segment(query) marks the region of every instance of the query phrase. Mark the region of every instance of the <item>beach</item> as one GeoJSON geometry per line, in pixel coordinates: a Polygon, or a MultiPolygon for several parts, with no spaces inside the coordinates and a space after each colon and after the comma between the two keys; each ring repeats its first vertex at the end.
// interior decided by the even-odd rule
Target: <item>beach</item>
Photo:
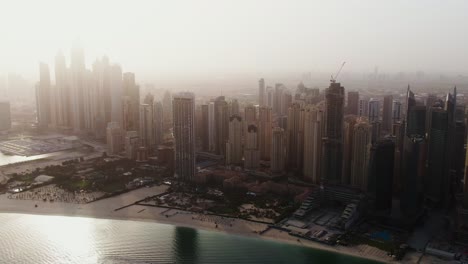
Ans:
{"type": "MultiPolygon", "coordinates": [[[[265,233],[258,234],[268,228],[267,224],[254,222],[238,219],[194,213],[180,210],[156,207],[137,205],[133,205],[136,201],[165,192],[168,187],[164,185],[159,186],[145,187],[117,196],[85,204],[80,204],[56,202],[46,202],[30,200],[20,200],[8,199],[6,194],[0,195],[0,212],[11,213],[17,213],[70,216],[125,220],[156,222],[197,229],[201,229],[226,233],[267,239],[330,251],[384,262],[394,262],[385,252],[375,248],[364,245],[354,246],[356,247],[331,246],[290,236],[287,232],[282,231],[275,229],[268,229],[265,233]],[[119,208],[123,209],[115,210],[119,208]]],[[[403,262],[407,262],[415,258],[414,254],[408,254],[405,258],[403,262]]]]}

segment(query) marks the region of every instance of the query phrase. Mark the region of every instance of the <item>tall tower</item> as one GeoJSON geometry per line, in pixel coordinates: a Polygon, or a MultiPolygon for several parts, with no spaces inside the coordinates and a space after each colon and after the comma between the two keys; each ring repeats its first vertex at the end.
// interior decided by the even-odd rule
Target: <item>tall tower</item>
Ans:
{"type": "Polygon", "coordinates": [[[36,99],[37,113],[38,125],[43,128],[47,128],[50,122],[51,109],[50,106],[50,88],[51,90],[50,74],[48,65],[44,63],[40,63],[39,67],[40,73],[40,80],[36,87],[36,99]]]}
{"type": "Polygon", "coordinates": [[[200,131],[201,131],[202,150],[205,151],[209,151],[209,136],[210,138],[209,131],[209,105],[204,103],[201,107],[201,127],[200,131]]]}
{"type": "Polygon", "coordinates": [[[353,143],[353,139],[354,127],[357,121],[358,116],[352,115],[346,115],[344,118],[344,124],[343,147],[343,166],[341,183],[344,185],[349,185],[351,176],[351,159],[353,152],[352,152],[354,147],[353,143]]]}
{"type": "Polygon", "coordinates": [[[322,176],[325,180],[327,182],[331,184],[339,184],[341,180],[342,172],[343,142],[343,138],[342,131],[343,133],[344,103],[344,88],[340,83],[332,82],[329,88],[326,89],[325,95],[326,99],[325,101],[326,117],[325,136],[323,144],[324,150],[324,163],[322,176]]]}
{"type": "Polygon", "coordinates": [[[369,174],[370,172],[369,178],[368,191],[371,195],[374,201],[374,210],[390,212],[392,208],[392,195],[394,160],[394,153],[395,143],[390,139],[384,139],[378,141],[371,149],[369,174]]]}
{"type": "Polygon", "coordinates": [[[79,44],[75,43],[71,51],[70,77],[71,91],[70,90],[71,98],[70,103],[71,107],[72,119],[72,126],[74,132],[81,132],[85,129],[84,120],[84,97],[83,93],[85,89],[85,71],[86,73],[84,54],[83,50],[79,44]]]}
{"type": "Polygon", "coordinates": [[[225,146],[226,148],[226,143],[228,139],[228,126],[229,122],[228,111],[228,105],[225,100],[224,96],[219,96],[221,97],[216,98],[214,105],[215,109],[214,115],[215,119],[216,141],[215,145],[217,154],[225,156],[226,155],[225,146]]]}
{"type": "Polygon", "coordinates": [[[215,106],[214,102],[210,102],[208,105],[208,131],[209,139],[208,141],[209,151],[214,152],[216,151],[216,141],[215,112],[215,106]]]}
{"type": "Polygon", "coordinates": [[[288,113],[287,139],[288,141],[287,155],[288,159],[288,166],[291,170],[295,170],[297,171],[302,170],[303,156],[303,130],[304,126],[302,112],[303,111],[299,103],[295,103],[290,106],[288,113]]]}
{"type": "Polygon", "coordinates": [[[258,148],[258,129],[256,125],[254,124],[250,124],[247,129],[245,145],[244,152],[244,168],[247,169],[257,169],[259,166],[260,156],[260,152],[258,148]]]}
{"type": "Polygon", "coordinates": [[[242,132],[243,128],[242,119],[239,115],[234,115],[230,117],[229,126],[229,139],[226,145],[226,151],[227,155],[226,160],[226,164],[235,164],[237,165],[242,163],[242,155],[243,157],[242,148],[242,132]]]}
{"type": "Polygon", "coordinates": [[[354,126],[352,135],[353,145],[352,154],[350,158],[351,160],[351,186],[366,191],[368,182],[368,172],[370,153],[372,133],[372,126],[368,123],[366,118],[360,118],[354,126]]]}
{"type": "Polygon", "coordinates": [[[271,172],[277,174],[283,173],[285,168],[286,150],[285,138],[285,134],[283,129],[279,127],[275,127],[272,131],[272,135],[271,160],[271,172]]]}
{"type": "Polygon", "coordinates": [[[310,182],[317,184],[320,182],[321,169],[322,157],[322,142],[324,126],[324,115],[322,111],[312,106],[308,106],[305,110],[304,115],[304,151],[303,174],[305,179],[310,182]]]}
{"type": "Polygon", "coordinates": [[[163,123],[164,115],[163,106],[161,102],[155,102],[153,105],[153,126],[154,132],[155,144],[156,146],[162,143],[163,143],[164,131],[164,121],[163,123]]]}
{"type": "Polygon", "coordinates": [[[365,99],[361,99],[359,100],[358,109],[358,116],[361,117],[368,117],[369,109],[369,100],[365,99]]]}
{"type": "Polygon", "coordinates": [[[348,92],[347,105],[347,114],[356,115],[358,115],[359,103],[359,92],[355,91],[350,91],[348,92]]]}
{"type": "Polygon", "coordinates": [[[153,123],[154,119],[153,114],[153,109],[152,105],[148,104],[142,104],[140,105],[139,116],[139,125],[140,123],[139,131],[141,143],[141,146],[146,148],[149,149],[153,149],[155,143],[154,136],[154,132],[153,123]]]}
{"type": "Polygon", "coordinates": [[[7,101],[0,101],[0,131],[6,131],[10,129],[11,129],[11,122],[10,103],[7,101]]]}
{"type": "Polygon", "coordinates": [[[266,97],[265,82],[263,78],[259,80],[259,105],[262,106],[266,106],[266,97]]]}
{"type": "Polygon", "coordinates": [[[259,137],[260,155],[260,159],[265,160],[269,160],[270,158],[271,139],[272,123],[272,119],[271,108],[265,107],[260,107],[259,112],[259,137]]]}
{"type": "Polygon", "coordinates": [[[174,138],[175,140],[175,167],[177,176],[185,181],[193,181],[195,174],[195,96],[191,93],[180,93],[175,95],[172,103],[173,107],[174,138]]]}
{"type": "Polygon", "coordinates": [[[70,92],[67,75],[67,71],[65,57],[61,51],[55,56],[55,80],[57,96],[57,101],[58,125],[64,127],[70,126],[71,115],[70,102],[70,92]]]}
{"type": "Polygon", "coordinates": [[[369,114],[368,119],[369,117],[369,122],[372,123],[380,121],[380,101],[376,99],[371,99],[369,102],[369,114]]]}
{"type": "Polygon", "coordinates": [[[117,122],[109,122],[107,126],[106,133],[106,137],[108,154],[112,155],[117,154],[122,151],[123,151],[124,147],[124,138],[123,131],[120,126],[121,125],[117,122]]]}
{"type": "Polygon", "coordinates": [[[134,73],[128,72],[123,74],[123,94],[125,97],[127,108],[124,112],[125,112],[124,121],[125,125],[124,126],[127,131],[132,130],[139,130],[139,115],[140,99],[140,95],[139,86],[135,82],[135,77],[134,73]]]}
{"type": "Polygon", "coordinates": [[[392,123],[393,125],[392,118],[393,96],[392,95],[388,95],[384,97],[383,107],[382,124],[382,130],[386,132],[386,133],[390,133],[392,130],[392,123]]]}

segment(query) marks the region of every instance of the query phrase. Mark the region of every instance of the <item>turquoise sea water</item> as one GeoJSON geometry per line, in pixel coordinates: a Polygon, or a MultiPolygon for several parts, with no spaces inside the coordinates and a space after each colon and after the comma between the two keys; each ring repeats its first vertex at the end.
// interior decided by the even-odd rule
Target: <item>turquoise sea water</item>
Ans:
{"type": "Polygon", "coordinates": [[[81,264],[92,263],[344,263],[348,264],[361,263],[369,264],[377,262],[304,247],[265,240],[162,224],[146,222],[99,219],[90,218],[0,213],[0,263],[77,263],[81,264]]]}

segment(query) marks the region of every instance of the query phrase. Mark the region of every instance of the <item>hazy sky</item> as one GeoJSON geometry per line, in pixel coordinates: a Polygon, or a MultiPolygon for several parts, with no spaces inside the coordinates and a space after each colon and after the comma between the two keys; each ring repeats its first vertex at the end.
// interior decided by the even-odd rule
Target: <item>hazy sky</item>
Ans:
{"type": "Polygon", "coordinates": [[[432,0],[393,0],[293,1],[220,0],[206,1],[201,0],[185,1],[103,1],[91,0],[69,1],[38,1],[0,0],[0,73],[17,72],[31,79],[38,76],[38,61],[52,62],[57,51],[62,49],[69,61],[69,50],[74,40],[79,38],[85,48],[86,62],[89,66],[97,56],[108,55],[112,61],[120,63],[125,71],[132,71],[143,77],[170,76],[181,78],[185,76],[212,73],[218,74],[247,72],[260,75],[269,72],[335,71],[343,61],[347,61],[346,71],[372,71],[377,64],[381,71],[413,71],[417,70],[468,73],[468,1],[432,0]]]}

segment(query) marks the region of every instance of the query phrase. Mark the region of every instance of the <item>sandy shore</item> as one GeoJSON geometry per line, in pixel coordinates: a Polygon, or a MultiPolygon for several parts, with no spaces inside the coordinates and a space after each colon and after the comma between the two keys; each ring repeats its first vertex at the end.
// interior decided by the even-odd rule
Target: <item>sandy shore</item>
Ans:
{"type": "Polygon", "coordinates": [[[324,250],[375,260],[382,262],[392,262],[392,259],[387,256],[385,252],[374,248],[362,245],[354,247],[330,246],[302,239],[298,241],[297,238],[291,236],[286,233],[275,229],[271,229],[261,235],[257,233],[266,229],[268,225],[237,219],[224,218],[215,216],[209,216],[173,209],[134,205],[128,207],[121,210],[115,211],[115,209],[131,204],[146,197],[158,194],[164,192],[168,186],[155,186],[150,188],[143,188],[118,196],[101,200],[87,204],[77,204],[52,202],[43,202],[28,200],[16,200],[8,199],[6,194],[0,196],[0,212],[52,215],[74,216],[113,219],[125,220],[148,221],[220,232],[273,240],[324,250]]]}

